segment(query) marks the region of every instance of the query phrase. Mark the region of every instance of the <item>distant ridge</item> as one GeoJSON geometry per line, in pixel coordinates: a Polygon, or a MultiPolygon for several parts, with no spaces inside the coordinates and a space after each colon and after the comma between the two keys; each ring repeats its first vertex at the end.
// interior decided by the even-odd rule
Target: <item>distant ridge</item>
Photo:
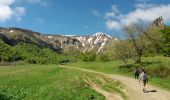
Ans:
{"type": "Polygon", "coordinates": [[[47,34],[42,34],[38,32],[33,31],[28,29],[11,27],[6,28],[0,27],[0,39],[1,39],[7,43],[7,44],[11,45],[15,45],[22,42],[35,44],[41,47],[48,47],[52,49],[57,51],[75,49],[75,50],[79,50],[83,52],[88,51],[93,51],[97,53],[103,52],[102,51],[102,50],[105,45],[112,37],[106,34],[107,33],[99,32],[92,34],[94,35],[89,36],[85,36],[67,35],[47,34]]]}
{"type": "MultiPolygon", "coordinates": [[[[47,34],[42,34],[38,32],[34,32],[34,31],[28,29],[11,27],[7,28],[0,27],[0,38],[8,44],[11,45],[15,45],[22,42],[35,44],[41,47],[47,47],[52,49],[58,52],[67,50],[79,50],[83,52],[88,51],[93,51],[97,53],[102,53],[106,45],[111,41],[119,41],[119,39],[115,37],[111,37],[111,36],[105,33],[101,32],[94,33],[93,35],[87,36],[68,35],[47,34]]],[[[152,28],[163,28],[165,27],[162,17],[159,17],[152,22],[151,27],[152,28]]]]}

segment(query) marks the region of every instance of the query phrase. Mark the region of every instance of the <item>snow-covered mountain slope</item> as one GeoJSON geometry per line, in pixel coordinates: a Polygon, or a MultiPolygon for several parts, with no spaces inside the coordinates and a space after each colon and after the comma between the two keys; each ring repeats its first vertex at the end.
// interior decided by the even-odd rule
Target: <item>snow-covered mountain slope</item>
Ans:
{"type": "Polygon", "coordinates": [[[109,40],[113,38],[112,37],[104,33],[100,32],[94,34],[93,35],[88,37],[84,37],[80,36],[81,37],[76,37],[82,44],[83,48],[84,46],[84,51],[89,51],[93,50],[97,52],[95,53],[98,53],[102,51],[102,49],[109,40]]]}
{"type": "Polygon", "coordinates": [[[83,52],[88,51],[96,51],[94,52],[98,53],[102,52],[103,48],[108,41],[112,39],[119,40],[116,38],[114,38],[110,36],[105,33],[99,32],[97,32],[90,36],[77,36],[67,35],[63,36],[57,35],[48,35],[44,36],[44,40],[49,43],[57,47],[59,46],[60,47],[64,50],[73,48],[76,49],[83,51],[83,52]]]}
{"type": "Polygon", "coordinates": [[[77,49],[83,52],[88,51],[93,51],[97,53],[99,53],[103,51],[103,49],[108,42],[109,41],[113,39],[117,40],[117,38],[114,38],[110,36],[105,33],[99,32],[92,34],[94,35],[88,36],[84,36],[66,35],[55,35],[49,34],[47,35],[36,32],[30,30],[19,28],[0,28],[0,39],[1,39],[6,42],[6,43],[11,45],[15,45],[21,42],[32,43],[42,47],[49,47],[57,51],[62,50],[66,50],[68,51],[77,49]]]}

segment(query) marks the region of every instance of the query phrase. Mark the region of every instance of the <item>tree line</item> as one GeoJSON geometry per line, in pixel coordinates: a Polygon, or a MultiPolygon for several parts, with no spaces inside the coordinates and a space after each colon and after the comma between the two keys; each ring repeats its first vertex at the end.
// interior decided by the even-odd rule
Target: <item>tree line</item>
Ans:
{"type": "Polygon", "coordinates": [[[126,36],[126,39],[116,42],[114,48],[115,55],[114,56],[123,61],[126,67],[127,65],[128,67],[128,60],[130,59],[134,61],[134,63],[136,63],[140,64],[141,62],[141,57],[144,56],[153,56],[160,55],[170,57],[170,26],[159,27],[154,26],[154,27],[152,26],[140,23],[134,23],[128,26],[124,26],[123,29],[126,36]]]}

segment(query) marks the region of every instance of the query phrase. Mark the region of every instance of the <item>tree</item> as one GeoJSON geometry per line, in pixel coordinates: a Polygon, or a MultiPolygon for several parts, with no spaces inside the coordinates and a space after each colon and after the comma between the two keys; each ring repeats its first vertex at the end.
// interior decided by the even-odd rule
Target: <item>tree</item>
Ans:
{"type": "Polygon", "coordinates": [[[115,45],[118,41],[119,43],[119,39],[112,38],[112,39],[108,41],[105,45],[103,49],[103,54],[109,57],[107,58],[111,60],[116,60],[117,58],[115,56],[117,51],[113,51],[115,50],[115,45]]]}
{"type": "Polygon", "coordinates": [[[163,51],[165,56],[170,56],[170,26],[169,26],[164,29],[162,31],[164,39],[164,43],[163,48],[164,46],[163,51]]]}
{"type": "Polygon", "coordinates": [[[144,25],[139,23],[134,23],[128,26],[124,26],[123,30],[125,31],[127,38],[131,43],[132,44],[128,44],[133,46],[131,46],[134,52],[133,55],[133,57],[135,61],[135,63],[141,63],[141,57],[143,53],[143,51],[144,45],[142,41],[143,37],[142,39],[142,34],[147,31],[147,27],[144,27],[144,25]]]}
{"type": "MultiPolygon", "coordinates": [[[[128,26],[124,26],[124,28],[123,29],[126,34],[128,41],[129,39],[131,43],[129,43],[129,45],[133,44],[132,45],[133,50],[134,49],[133,57],[135,61],[135,63],[140,63],[141,61],[141,56],[145,54],[148,55],[148,54],[155,55],[161,54],[163,49],[163,41],[162,32],[161,34],[160,29],[164,29],[165,28],[163,23],[158,21],[162,19],[158,18],[157,20],[156,18],[156,23],[159,23],[157,24],[159,25],[155,24],[155,20],[154,22],[150,24],[151,23],[146,23],[139,21],[141,22],[136,23],[132,23],[132,24],[128,26]]],[[[165,40],[169,40],[169,38],[168,38],[165,40]]],[[[164,37],[169,37],[167,36],[166,36],[164,37]]]]}
{"type": "Polygon", "coordinates": [[[127,40],[121,40],[115,43],[114,52],[116,52],[114,56],[118,59],[122,60],[124,63],[127,68],[128,66],[128,61],[131,57],[132,59],[132,54],[133,50],[132,52],[131,48],[129,44],[129,41],[127,40]]]}

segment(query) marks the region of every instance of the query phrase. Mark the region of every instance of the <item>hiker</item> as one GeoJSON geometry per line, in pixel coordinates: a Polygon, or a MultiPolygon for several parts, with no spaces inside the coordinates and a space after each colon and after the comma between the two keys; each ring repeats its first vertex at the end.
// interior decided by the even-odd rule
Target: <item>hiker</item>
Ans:
{"type": "Polygon", "coordinates": [[[142,74],[143,70],[145,72],[144,66],[143,68],[142,66],[140,71],[142,74]]]}
{"type": "Polygon", "coordinates": [[[139,82],[139,84],[141,80],[142,81],[143,91],[144,92],[146,92],[146,88],[144,87],[146,87],[146,83],[148,83],[148,78],[146,73],[144,69],[142,69],[142,71],[140,75],[139,82]]]}
{"type": "Polygon", "coordinates": [[[137,67],[135,67],[134,71],[135,79],[138,79],[139,75],[139,71],[137,67]]]}

